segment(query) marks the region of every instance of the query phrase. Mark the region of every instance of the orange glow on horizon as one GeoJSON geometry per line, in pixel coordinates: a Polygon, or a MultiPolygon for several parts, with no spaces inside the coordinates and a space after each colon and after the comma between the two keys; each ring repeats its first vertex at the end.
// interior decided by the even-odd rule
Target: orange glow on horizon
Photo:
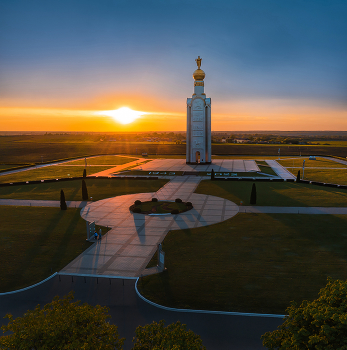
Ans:
{"type": "MultiPolygon", "coordinates": [[[[185,101],[158,101],[154,99],[133,97],[124,100],[132,103],[126,104],[119,98],[114,98],[112,103],[111,99],[90,103],[95,108],[82,108],[78,109],[6,107],[0,107],[0,125],[1,131],[48,131],[127,132],[168,131],[186,131],[186,108],[185,101]],[[128,120],[134,120],[128,124],[116,119],[112,113],[125,105],[135,113],[141,113],[141,117],[134,115],[128,120]]],[[[347,113],[343,107],[337,108],[326,105],[318,105],[314,101],[276,100],[220,101],[214,99],[212,106],[212,130],[216,131],[257,130],[281,130],[285,131],[292,130],[347,130],[347,113]]]]}

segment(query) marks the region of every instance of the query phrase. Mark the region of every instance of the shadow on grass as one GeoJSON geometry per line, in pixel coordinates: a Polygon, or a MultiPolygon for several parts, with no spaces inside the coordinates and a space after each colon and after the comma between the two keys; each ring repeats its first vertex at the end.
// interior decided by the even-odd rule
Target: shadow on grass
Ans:
{"type": "MultiPolygon", "coordinates": [[[[325,188],[320,186],[316,186],[308,184],[282,182],[278,183],[256,182],[257,196],[257,201],[256,205],[261,206],[290,206],[295,207],[300,206],[304,207],[309,206],[345,206],[347,199],[347,190],[335,188],[325,188]]],[[[253,182],[240,181],[230,182],[205,180],[200,183],[195,192],[198,193],[217,196],[227,199],[238,204],[242,201],[244,205],[250,205],[250,195],[253,182]]]]}

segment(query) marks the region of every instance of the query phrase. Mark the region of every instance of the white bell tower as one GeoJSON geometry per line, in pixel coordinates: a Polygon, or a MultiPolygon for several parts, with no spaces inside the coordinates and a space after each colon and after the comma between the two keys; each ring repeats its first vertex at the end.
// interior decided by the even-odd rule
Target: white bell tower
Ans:
{"type": "Polygon", "coordinates": [[[187,98],[187,125],[186,148],[186,164],[211,164],[211,99],[206,97],[204,90],[204,81],[205,75],[204,71],[200,69],[202,59],[201,59],[199,55],[196,61],[198,68],[193,74],[194,82],[194,93],[191,98],[187,98]]]}

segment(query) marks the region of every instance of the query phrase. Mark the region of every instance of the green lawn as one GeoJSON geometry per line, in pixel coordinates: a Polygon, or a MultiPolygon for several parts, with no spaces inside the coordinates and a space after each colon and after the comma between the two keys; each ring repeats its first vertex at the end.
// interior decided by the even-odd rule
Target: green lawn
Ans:
{"type": "Polygon", "coordinates": [[[1,242],[0,253],[0,263],[1,267],[0,282],[0,292],[10,291],[30,285],[42,280],[61,269],[92,244],[86,241],[86,225],[84,220],[80,216],[80,209],[69,209],[63,212],[58,208],[26,207],[1,206],[1,223],[0,238],[1,242]]]}
{"type": "MultiPolygon", "coordinates": [[[[110,155],[106,156],[97,156],[89,158],[87,158],[87,165],[119,165],[138,160],[135,158],[124,157],[113,155],[115,156],[111,156],[110,155]]],[[[84,165],[85,163],[85,159],[80,159],[82,160],[77,160],[66,163],[68,164],[72,164],[79,165],[77,164],[84,165]]]]}
{"type": "MultiPolygon", "coordinates": [[[[60,190],[63,188],[66,200],[82,200],[81,185],[81,180],[74,180],[70,181],[49,183],[31,184],[18,186],[0,187],[0,198],[23,199],[27,199],[60,200],[60,190]]],[[[89,197],[93,197],[93,201],[125,194],[148,192],[154,192],[166,184],[168,180],[149,180],[97,179],[88,179],[87,177],[86,181],[89,197]]]]}
{"type": "Polygon", "coordinates": [[[307,167],[316,167],[337,168],[347,168],[347,165],[342,164],[325,158],[317,157],[316,156],[316,160],[311,160],[310,161],[308,157],[300,157],[296,158],[291,158],[278,160],[276,161],[285,167],[289,168],[294,167],[302,167],[303,163],[303,160],[305,160],[305,170],[306,168],[307,167]]]}
{"type": "Polygon", "coordinates": [[[17,165],[11,165],[1,164],[0,166],[0,170],[9,170],[15,167],[17,167],[17,165]]]}
{"type": "MultiPolygon", "coordinates": [[[[16,182],[23,181],[27,181],[58,178],[73,177],[82,176],[83,174],[84,166],[67,166],[54,165],[31,170],[26,170],[11,174],[7,175],[0,175],[0,183],[16,182]]],[[[112,166],[87,166],[87,175],[91,175],[95,173],[100,172],[107,169],[112,168],[112,166]]]]}
{"type": "MultiPolygon", "coordinates": [[[[310,169],[305,168],[304,174],[304,178],[308,180],[329,183],[333,183],[343,185],[347,185],[347,170],[343,170],[343,169],[340,170],[336,169],[332,170],[310,169]]],[[[302,176],[302,170],[301,172],[301,178],[302,176]]]]}
{"type": "Polygon", "coordinates": [[[163,243],[166,271],[160,274],[145,277],[139,284],[140,292],[147,298],[159,304],[171,307],[246,312],[273,313],[283,314],[286,308],[292,300],[300,302],[304,299],[312,300],[317,297],[320,288],[325,286],[327,276],[342,279],[347,279],[347,216],[272,214],[238,214],[237,216],[221,223],[201,228],[173,231],[169,232],[163,243]]]}
{"type": "MultiPolygon", "coordinates": [[[[313,185],[287,182],[256,182],[257,196],[257,205],[262,206],[346,206],[347,200],[347,190],[335,188],[322,187],[313,185]]],[[[214,181],[206,180],[199,183],[195,192],[198,193],[212,195],[227,199],[239,205],[241,200],[245,206],[249,204],[252,182],[234,181],[214,181]]]]}

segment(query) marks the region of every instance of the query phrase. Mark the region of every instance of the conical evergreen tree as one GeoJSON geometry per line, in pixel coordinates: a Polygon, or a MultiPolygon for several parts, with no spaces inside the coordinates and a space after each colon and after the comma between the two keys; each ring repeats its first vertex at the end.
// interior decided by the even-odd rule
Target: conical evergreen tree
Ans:
{"type": "Polygon", "coordinates": [[[60,206],[61,210],[67,210],[67,207],[65,199],[65,195],[63,190],[61,190],[60,195],[60,206]]]}
{"type": "Polygon", "coordinates": [[[88,192],[86,184],[84,178],[82,181],[82,199],[83,201],[87,201],[88,199],[88,192]]]}
{"type": "Polygon", "coordinates": [[[215,178],[215,173],[213,169],[212,168],[211,176],[211,180],[214,180],[215,178]]]}
{"type": "Polygon", "coordinates": [[[83,172],[83,178],[86,178],[86,169],[84,169],[83,172]]]}
{"type": "Polygon", "coordinates": [[[252,188],[250,199],[250,203],[251,205],[255,205],[256,203],[256,196],[257,198],[256,191],[256,187],[255,183],[253,183],[252,188]]]}
{"type": "Polygon", "coordinates": [[[299,169],[297,176],[296,182],[300,182],[300,171],[299,169]]]}

